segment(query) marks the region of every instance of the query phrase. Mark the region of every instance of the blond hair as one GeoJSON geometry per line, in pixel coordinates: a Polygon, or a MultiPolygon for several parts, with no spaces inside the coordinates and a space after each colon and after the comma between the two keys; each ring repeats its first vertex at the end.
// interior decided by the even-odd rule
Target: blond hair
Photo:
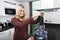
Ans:
{"type": "MultiPolygon", "coordinates": [[[[19,10],[21,10],[21,8],[23,8],[25,12],[26,15],[26,10],[23,4],[20,4],[16,13],[15,17],[18,19],[20,19],[19,10]]],[[[21,19],[25,20],[25,14],[24,17],[21,19]]]]}

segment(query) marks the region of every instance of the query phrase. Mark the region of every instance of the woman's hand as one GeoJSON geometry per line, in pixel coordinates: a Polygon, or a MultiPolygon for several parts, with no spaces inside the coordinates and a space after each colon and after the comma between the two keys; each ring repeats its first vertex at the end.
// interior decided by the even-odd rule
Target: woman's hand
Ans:
{"type": "Polygon", "coordinates": [[[32,36],[27,40],[34,40],[34,37],[32,36]]]}
{"type": "Polygon", "coordinates": [[[42,11],[41,11],[39,16],[43,17],[44,16],[44,12],[42,11]]]}
{"type": "Polygon", "coordinates": [[[43,17],[44,16],[44,12],[42,11],[40,12],[38,12],[34,14],[36,15],[32,16],[35,21],[39,16],[43,17]]]}

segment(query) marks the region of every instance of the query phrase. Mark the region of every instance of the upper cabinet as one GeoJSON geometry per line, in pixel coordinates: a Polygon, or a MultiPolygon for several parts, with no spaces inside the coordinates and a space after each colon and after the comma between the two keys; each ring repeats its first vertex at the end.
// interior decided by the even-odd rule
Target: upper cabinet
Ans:
{"type": "Polygon", "coordinates": [[[36,1],[32,2],[32,10],[40,9],[41,7],[41,1],[36,1]]]}
{"type": "Polygon", "coordinates": [[[45,9],[54,8],[54,0],[41,0],[41,9],[45,9]]]}
{"type": "Polygon", "coordinates": [[[54,0],[54,6],[55,8],[59,7],[60,9],[60,0],[54,0]]]}
{"type": "Polygon", "coordinates": [[[2,1],[0,1],[0,15],[5,15],[4,12],[5,14],[4,7],[4,2],[2,1]]]}
{"type": "Polygon", "coordinates": [[[7,8],[16,9],[17,11],[18,4],[19,3],[14,1],[10,0],[12,1],[5,0],[1,1],[0,2],[0,16],[9,16],[5,14],[5,8],[7,8]]]}
{"type": "Polygon", "coordinates": [[[33,10],[42,9],[49,9],[56,8],[60,8],[60,4],[59,6],[60,2],[60,0],[38,0],[40,1],[36,1],[32,2],[32,6],[33,10]]]}
{"type": "Polygon", "coordinates": [[[5,0],[4,3],[5,8],[15,8],[15,10],[17,6],[17,2],[12,0],[7,1],[9,0],[5,0]]]}
{"type": "Polygon", "coordinates": [[[34,1],[39,1],[37,0],[15,0],[21,3],[29,2],[34,1]]]}
{"type": "Polygon", "coordinates": [[[33,10],[38,9],[45,9],[54,8],[54,0],[39,0],[41,1],[36,1],[32,2],[32,4],[33,10]]]}

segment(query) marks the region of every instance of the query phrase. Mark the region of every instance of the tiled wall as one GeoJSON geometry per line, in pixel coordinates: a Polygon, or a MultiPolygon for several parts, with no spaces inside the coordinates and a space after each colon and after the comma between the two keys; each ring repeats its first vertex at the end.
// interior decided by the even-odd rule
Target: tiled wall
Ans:
{"type": "Polygon", "coordinates": [[[55,11],[47,12],[45,12],[44,17],[44,22],[46,19],[48,23],[53,23],[60,24],[60,9],[56,9],[55,11]]]}
{"type": "Polygon", "coordinates": [[[10,15],[8,16],[0,16],[0,22],[6,22],[6,20],[10,20],[11,22],[11,18],[15,16],[10,15]]]}

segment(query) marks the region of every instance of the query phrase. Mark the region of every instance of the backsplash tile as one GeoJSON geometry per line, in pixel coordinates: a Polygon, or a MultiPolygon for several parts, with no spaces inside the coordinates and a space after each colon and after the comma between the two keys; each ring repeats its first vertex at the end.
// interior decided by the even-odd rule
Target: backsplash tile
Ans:
{"type": "Polygon", "coordinates": [[[10,20],[11,22],[11,19],[15,16],[11,15],[7,15],[9,16],[0,16],[0,22],[6,22],[6,20],[10,20]]]}

